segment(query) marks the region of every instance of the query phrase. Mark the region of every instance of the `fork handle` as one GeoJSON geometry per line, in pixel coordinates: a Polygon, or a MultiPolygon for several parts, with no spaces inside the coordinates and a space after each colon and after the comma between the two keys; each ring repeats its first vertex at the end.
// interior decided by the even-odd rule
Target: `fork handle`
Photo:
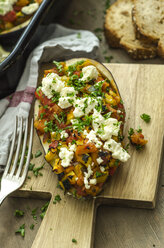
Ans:
{"type": "Polygon", "coordinates": [[[5,193],[1,191],[0,192],[0,205],[1,205],[3,201],[6,197],[7,196],[6,193],[5,193]]]}

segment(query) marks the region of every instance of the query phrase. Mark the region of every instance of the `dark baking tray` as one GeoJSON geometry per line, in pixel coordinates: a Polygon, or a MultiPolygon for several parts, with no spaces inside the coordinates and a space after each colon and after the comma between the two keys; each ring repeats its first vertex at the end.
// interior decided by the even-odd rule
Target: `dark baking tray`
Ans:
{"type": "Polygon", "coordinates": [[[42,23],[47,24],[54,21],[57,16],[61,13],[61,9],[63,8],[67,1],[65,0],[43,0],[43,1],[39,8],[28,25],[24,30],[20,30],[2,35],[0,35],[0,43],[6,45],[13,46],[13,42],[15,42],[15,45],[8,57],[4,61],[0,63],[0,99],[6,96],[11,94],[15,89],[19,80],[25,65],[26,60],[29,54],[39,43],[38,35],[36,35],[39,24],[42,23]],[[12,84],[8,77],[12,78],[12,84]],[[7,82],[10,81],[10,83],[7,82]]]}

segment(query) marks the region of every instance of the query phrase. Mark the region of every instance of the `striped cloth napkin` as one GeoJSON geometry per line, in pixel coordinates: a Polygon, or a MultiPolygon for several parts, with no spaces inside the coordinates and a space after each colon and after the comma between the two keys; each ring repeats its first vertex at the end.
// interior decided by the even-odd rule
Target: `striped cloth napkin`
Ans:
{"type": "Polygon", "coordinates": [[[7,160],[14,127],[15,117],[16,115],[26,117],[28,117],[32,102],[34,97],[34,93],[37,85],[38,71],[38,64],[42,62],[50,62],[54,60],[60,61],[61,60],[66,60],[72,57],[86,57],[95,59],[98,55],[99,42],[96,36],[92,33],[88,31],[80,30],[76,30],[68,29],[56,24],[52,24],[45,29],[48,34],[47,40],[38,46],[30,55],[28,59],[23,73],[17,87],[15,92],[10,96],[9,96],[4,99],[0,100],[0,172],[4,170],[7,160]]]}

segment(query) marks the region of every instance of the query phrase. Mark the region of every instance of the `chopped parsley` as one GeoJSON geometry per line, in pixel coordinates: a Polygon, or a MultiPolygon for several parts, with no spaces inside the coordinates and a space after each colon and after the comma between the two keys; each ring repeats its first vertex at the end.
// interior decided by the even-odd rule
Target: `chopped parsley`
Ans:
{"type": "Polygon", "coordinates": [[[76,75],[73,75],[69,77],[68,85],[74,87],[75,90],[79,91],[85,87],[86,85],[87,84],[83,81],[78,79],[80,78],[76,75]]]}
{"type": "Polygon", "coordinates": [[[97,28],[95,29],[94,30],[95,33],[103,32],[103,29],[101,28],[97,28]]]}
{"type": "Polygon", "coordinates": [[[68,99],[68,102],[72,105],[74,101],[74,99],[68,99]]]}
{"type": "Polygon", "coordinates": [[[45,112],[40,114],[41,119],[43,119],[43,118],[46,113],[45,112]]]}
{"type": "Polygon", "coordinates": [[[86,115],[83,119],[83,120],[79,118],[76,118],[72,125],[74,128],[75,129],[79,132],[82,132],[85,128],[85,126],[90,126],[93,118],[92,119],[92,115],[88,116],[90,115],[86,115]]]}
{"type": "Polygon", "coordinates": [[[59,130],[56,124],[54,124],[52,120],[48,122],[46,120],[44,123],[45,128],[44,129],[45,132],[52,132],[59,131],[59,130]]]}
{"type": "Polygon", "coordinates": [[[16,232],[15,230],[15,233],[19,233],[23,238],[25,235],[25,224],[23,224],[23,226],[22,224],[16,232]]]}
{"type": "Polygon", "coordinates": [[[72,97],[76,94],[73,92],[69,93],[67,93],[68,98],[69,97],[72,97]]]}
{"type": "Polygon", "coordinates": [[[36,150],[35,157],[36,158],[42,155],[42,153],[39,149],[37,152],[36,150]]]}
{"type": "Polygon", "coordinates": [[[102,85],[104,82],[105,81],[101,81],[97,83],[93,86],[94,88],[94,90],[89,94],[94,97],[100,96],[103,96],[104,94],[102,91],[102,85]]]}
{"type": "Polygon", "coordinates": [[[55,119],[60,123],[58,124],[61,124],[61,120],[59,118],[57,114],[54,114],[55,119]]]}
{"type": "MultiPolygon", "coordinates": [[[[84,62],[84,60],[80,60],[82,61],[78,61],[72,65],[68,66],[68,70],[67,71],[69,74],[69,76],[73,75],[73,71],[74,73],[77,69],[77,66],[80,65],[82,65],[84,62]]],[[[75,74],[74,76],[76,76],[75,74]]]]}
{"type": "Polygon", "coordinates": [[[77,33],[77,38],[80,39],[81,39],[81,33],[79,33],[81,32],[77,33]]]}
{"type": "Polygon", "coordinates": [[[96,174],[96,178],[103,176],[103,173],[96,171],[95,176],[96,174]]]}
{"type": "Polygon", "coordinates": [[[113,56],[106,56],[104,57],[106,62],[109,63],[110,63],[113,58],[113,56]]]}
{"type": "Polygon", "coordinates": [[[128,151],[130,144],[129,143],[125,146],[125,150],[128,151]]]}
{"type": "Polygon", "coordinates": [[[60,115],[61,119],[61,123],[65,122],[66,116],[65,112],[61,112],[60,115]]]}
{"type": "Polygon", "coordinates": [[[101,99],[97,99],[98,103],[95,107],[95,109],[99,112],[103,111],[102,110],[102,105],[103,107],[102,102],[102,100],[101,99]]]}
{"type": "MultiPolygon", "coordinates": [[[[60,93],[53,90],[52,91],[53,97],[51,99],[53,103],[57,103],[58,102],[60,97],[60,93]]],[[[46,106],[47,106],[47,105],[46,104],[46,106]]]]}
{"type": "MultiPolygon", "coordinates": [[[[117,159],[116,159],[114,163],[114,166],[118,166],[120,161],[117,159]]],[[[124,149],[124,151],[125,151],[125,150],[124,149]]]]}
{"type": "Polygon", "coordinates": [[[77,241],[74,237],[72,240],[72,243],[76,243],[77,245],[77,241]]]}
{"type": "Polygon", "coordinates": [[[141,119],[142,119],[147,123],[149,123],[151,119],[150,115],[143,113],[144,114],[140,115],[141,119]]]}
{"type": "Polygon", "coordinates": [[[60,74],[61,71],[62,73],[63,67],[63,66],[60,62],[54,61],[53,62],[56,66],[60,74]]]}
{"type": "Polygon", "coordinates": [[[39,92],[41,88],[41,86],[37,88],[36,91],[37,95],[40,96],[39,92]]]}
{"type": "Polygon", "coordinates": [[[84,106],[82,110],[85,114],[85,111],[88,106],[88,99],[85,99],[84,104],[84,106]]]}
{"type": "Polygon", "coordinates": [[[141,127],[137,127],[139,128],[136,130],[138,133],[142,133],[142,131],[141,127]]]}
{"type": "Polygon", "coordinates": [[[127,137],[130,138],[130,136],[134,134],[134,129],[132,128],[130,128],[128,132],[129,136],[127,137]]]}
{"type": "Polygon", "coordinates": [[[38,220],[37,219],[36,213],[38,208],[36,208],[32,210],[31,215],[32,215],[34,220],[38,220]]]}
{"type": "Polygon", "coordinates": [[[135,145],[136,150],[142,150],[144,146],[139,144],[135,145]]]}
{"type": "Polygon", "coordinates": [[[105,120],[111,117],[112,112],[108,112],[108,113],[103,115],[103,116],[105,120]]]}
{"type": "Polygon", "coordinates": [[[39,167],[35,168],[33,168],[33,172],[36,177],[38,177],[38,175],[42,176],[43,174],[39,172],[43,167],[44,167],[45,163],[43,164],[39,167]]]}
{"type": "Polygon", "coordinates": [[[34,228],[34,224],[31,224],[30,227],[31,230],[35,229],[34,228]]]}
{"type": "Polygon", "coordinates": [[[110,0],[106,0],[105,5],[105,9],[108,9],[109,8],[111,4],[110,0]]]}
{"type": "Polygon", "coordinates": [[[31,171],[33,171],[33,169],[35,165],[35,164],[30,163],[29,166],[28,170],[31,171]]]}
{"type": "Polygon", "coordinates": [[[20,210],[15,210],[15,211],[14,215],[18,217],[20,217],[24,216],[24,211],[20,210]]]}
{"type": "Polygon", "coordinates": [[[61,201],[61,198],[59,194],[57,195],[56,195],[54,199],[53,204],[57,204],[56,203],[61,201]]]}
{"type": "Polygon", "coordinates": [[[43,219],[47,210],[49,203],[49,201],[45,203],[41,209],[41,213],[42,212],[40,215],[41,219],[43,219]]]}

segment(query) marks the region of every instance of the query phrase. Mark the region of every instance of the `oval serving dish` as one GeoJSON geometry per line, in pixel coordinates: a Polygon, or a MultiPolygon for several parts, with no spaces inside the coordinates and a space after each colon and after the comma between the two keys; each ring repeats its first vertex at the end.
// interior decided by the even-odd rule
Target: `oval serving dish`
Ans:
{"type": "Polygon", "coordinates": [[[104,183],[112,176],[121,163],[127,161],[130,156],[123,147],[122,143],[123,137],[123,130],[125,119],[125,110],[116,84],[109,70],[101,64],[96,61],[85,58],[73,59],[64,62],[58,62],[54,61],[54,68],[44,71],[44,76],[42,80],[42,85],[38,87],[35,93],[36,98],[34,110],[35,116],[35,120],[34,125],[39,136],[46,155],[45,156],[46,161],[52,166],[53,171],[58,177],[60,187],[66,192],[77,198],[88,197],[93,197],[100,193],[103,188],[104,183]]]}
{"type": "Polygon", "coordinates": [[[0,4],[2,4],[0,7],[0,35],[2,36],[11,32],[15,32],[26,27],[29,23],[32,17],[37,10],[38,10],[39,6],[42,2],[42,0],[33,0],[35,1],[29,0],[23,0],[11,1],[5,0],[5,1],[0,4]]]}

